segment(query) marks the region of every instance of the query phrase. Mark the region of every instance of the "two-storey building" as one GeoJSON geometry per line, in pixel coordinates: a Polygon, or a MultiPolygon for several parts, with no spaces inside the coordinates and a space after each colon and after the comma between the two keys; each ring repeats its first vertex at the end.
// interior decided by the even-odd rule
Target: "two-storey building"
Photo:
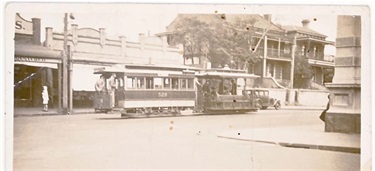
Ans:
{"type": "MultiPolygon", "coordinates": [[[[292,40],[290,36],[286,35],[286,31],[279,26],[272,23],[271,20],[271,15],[267,15],[263,16],[259,15],[239,14],[225,14],[225,22],[233,23],[235,22],[242,21],[241,25],[245,28],[251,25],[251,31],[248,33],[252,43],[250,48],[254,49],[257,55],[256,57],[261,59],[257,63],[253,63],[246,67],[249,73],[252,73],[266,77],[273,77],[281,84],[285,86],[289,86],[291,75],[291,64],[292,40]],[[254,23],[245,23],[250,21],[254,23]]],[[[163,36],[168,35],[168,43],[174,45],[174,35],[176,32],[176,26],[183,25],[183,19],[187,18],[194,19],[210,24],[224,20],[222,14],[179,14],[171,24],[167,26],[166,32],[157,34],[163,36]]],[[[195,56],[185,55],[185,63],[188,65],[194,65],[206,69],[212,66],[217,66],[207,59],[203,54],[195,53],[195,56]],[[190,61],[196,61],[193,63],[190,61]]],[[[220,29],[219,27],[214,29],[220,29]]]]}
{"type": "Polygon", "coordinates": [[[324,76],[325,70],[333,70],[334,66],[334,58],[331,56],[325,56],[324,52],[326,45],[334,45],[334,42],[326,40],[327,36],[313,30],[309,28],[309,20],[306,19],[302,21],[302,26],[283,26],[282,28],[286,30],[288,35],[295,36],[297,45],[296,53],[296,57],[304,58],[308,60],[311,71],[312,79],[311,77],[312,85],[316,84],[319,85],[323,85],[326,81],[324,80],[324,76]]]}
{"type": "MultiPolygon", "coordinates": [[[[293,61],[292,56],[293,51],[295,58],[307,58],[312,73],[311,84],[310,88],[318,88],[324,84],[324,70],[328,69],[332,70],[334,65],[333,58],[328,58],[324,56],[324,50],[326,45],[332,45],[335,43],[333,42],[325,40],[327,36],[324,35],[308,28],[309,23],[308,19],[303,21],[303,26],[285,26],[283,27],[272,23],[270,15],[236,14],[225,14],[225,22],[248,21],[254,21],[252,25],[251,40],[248,40],[255,43],[250,48],[254,48],[257,43],[256,53],[261,60],[248,66],[247,67],[248,72],[267,77],[272,77],[282,85],[290,88],[292,75],[294,73],[292,65],[293,61]],[[295,42],[296,48],[293,50],[293,43],[295,42]]],[[[163,36],[168,35],[168,43],[173,44],[173,37],[176,32],[176,26],[184,24],[180,22],[185,18],[195,19],[210,24],[219,21],[223,19],[221,14],[179,14],[171,24],[167,28],[166,32],[158,34],[163,36]]],[[[203,54],[195,53],[195,56],[185,55],[185,63],[198,66],[202,68],[209,68],[211,63],[203,54]],[[190,61],[196,61],[193,63],[190,61]]],[[[245,25],[249,23],[242,23],[245,25]]]]}

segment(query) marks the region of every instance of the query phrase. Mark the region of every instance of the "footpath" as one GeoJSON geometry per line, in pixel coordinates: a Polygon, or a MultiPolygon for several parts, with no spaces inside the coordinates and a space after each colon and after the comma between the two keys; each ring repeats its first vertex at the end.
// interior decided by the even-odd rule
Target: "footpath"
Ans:
{"type": "MultiPolygon", "coordinates": [[[[19,107],[21,108],[14,108],[14,116],[16,117],[29,116],[45,116],[64,115],[60,112],[58,112],[58,109],[54,108],[50,109],[46,112],[42,111],[42,108],[34,107],[23,107],[25,108],[19,107]]],[[[283,107],[279,110],[324,110],[325,108],[326,107],[312,106],[281,106],[283,107]]],[[[72,113],[69,113],[73,115],[78,114],[96,114],[95,110],[92,108],[74,108],[72,113]]],[[[273,110],[273,108],[271,107],[269,108],[273,110]]]]}
{"type": "Polygon", "coordinates": [[[228,132],[223,132],[218,134],[217,137],[224,138],[245,141],[257,142],[277,145],[285,147],[325,150],[359,154],[360,152],[360,134],[352,134],[336,133],[324,132],[324,123],[316,125],[305,125],[303,126],[264,128],[244,129],[232,130],[228,132]]]}

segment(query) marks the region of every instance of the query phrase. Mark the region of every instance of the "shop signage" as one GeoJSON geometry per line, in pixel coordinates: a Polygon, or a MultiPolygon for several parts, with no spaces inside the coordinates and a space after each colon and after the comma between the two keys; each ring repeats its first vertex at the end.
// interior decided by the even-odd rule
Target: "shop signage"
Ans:
{"type": "Polygon", "coordinates": [[[15,33],[20,34],[24,34],[33,35],[33,23],[30,21],[28,21],[24,19],[17,13],[16,15],[15,24],[15,33]]]}
{"type": "Polygon", "coordinates": [[[14,59],[15,61],[24,62],[33,62],[48,63],[60,63],[60,60],[50,59],[43,58],[29,57],[15,57],[14,59]]]}

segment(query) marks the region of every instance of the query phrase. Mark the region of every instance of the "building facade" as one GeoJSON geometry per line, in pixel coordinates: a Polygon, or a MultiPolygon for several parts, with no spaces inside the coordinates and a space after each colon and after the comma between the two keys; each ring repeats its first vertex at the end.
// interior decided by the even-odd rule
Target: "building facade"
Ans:
{"type": "MultiPolygon", "coordinates": [[[[48,85],[52,103],[57,107],[61,102],[62,86],[62,72],[61,67],[62,52],[64,49],[64,41],[67,41],[69,55],[69,84],[73,94],[73,105],[76,107],[92,107],[92,95],[95,90],[94,86],[100,75],[94,75],[94,68],[119,64],[170,65],[176,66],[183,65],[182,47],[167,45],[167,36],[146,36],[143,34],[139,34],[139,42],[133,42],[127,41],[125,37],[114,37],[108,36],[104,28],[97,29],[89,28],[80,28],[74,24],[69,27],[68,32],[67,39],[64,39],[64,33],[54,32],[54,29],[49,27],[45,28],[46,35],[43,44],[40,41],[40,19],[35,19],[35,23],[30,25],[37,30],[29,33],[37,33],[39,35],[19,33],[16,32],[15,51],[15,100],[17,105],[26,107],[37,106],[41,106],[41,94],[43,85],[48,85]],[[22,82],[23,78],[32,76],[32,78],[22,82]],[[29,101],[27,103],[22,101],[29,101]]],[[[30,23],[34,23],[34,18],[33,22],[22,20],[22,22],[30,23]]],[[[17,19],[16,21],[16,30],[17,28],[17,19]]],[[[20,18],[19,15],[15,16],[20,18]]]]}
{"type": "Polygon", "coordinates": [[[309,28],[310,20],[302,20],[302,26],[287,26],[281,27],[286,30],[288,35],[296,37],[296,45],[297,43],[296,52],[296,57],[301,58],[307,59],[309,65],[311,70],[311,77],[311,81],[310,85],[313,87],[323,85],[327,80],[325,82],[324,75],[325,71],[329,70],[333,70],[334,66],[334,58],[327,58],[324,53],[326,45],[334,46],[334,42],[325,40],[327,36],[313,30],[309,28]]]}
{"type": "MultiPolygon", "coordinates": [[[[332,58],[325,58],[324,53],[324,49],[326,45],[333,45],[333,42],[325,40],[326,36],[308,28],[309,22],[308,20],[302,21],[303,25],[302,27],[296,26],[286,26],[284,27],[271,23],[271,15],[247,15],[243,14],[239,15],[235,14],[229,14],[225,16],[226,22],[234,22],[238,20],[247,21],[255,21],[252,25],[253,32],[249,41],[254,42],[253,48],[258,44],[256,52],[262,60],[260,62],[247,66],[248,72],[263,76],[264,77],[272,77],[285,87],[291,87],[294,70],[293,69],[292,64],[294,57],[299,58],[304,58],[308,61],[312,74],[311,78],[306,78],[310,85],[309,88],[321,89],[325,81],[324,76],[325,70],[330,69],[332,70],[334,65],[332,58]]],[[[173,36],[176,32],[176,28],[184,18],[196,19],[202,22],[209,24],[213,23],[217,20],[222,20],[219,14],[179,14],[173,22],[167,27],[167,31],[159,35],[168,35],[168,42],[173,44],[173,36]]],[[[185,63],[198,66],[202,68],[210,68],[212,62],[197,53],[194,57],[185,54],[185,63]]]]}
{"type": "Polygon", "coordinates": [[[41,31],[41,20],[37,18],[33,18],[29,21],[21,17],[20,14],[16,14],[15,19],[15,37],[14,41],[15,45],[14,68],[14,103],[15,107],[21,107],[42,106],[42,86],[47,86],[49,89],[50,100],[49,102],[51,106],[56,104],[58,84],[58,80],[56,80],[58,73],[57,67],[61,62],[61,56],[60,52],[51,50],[41,45],[40,37],[41,31]]]}

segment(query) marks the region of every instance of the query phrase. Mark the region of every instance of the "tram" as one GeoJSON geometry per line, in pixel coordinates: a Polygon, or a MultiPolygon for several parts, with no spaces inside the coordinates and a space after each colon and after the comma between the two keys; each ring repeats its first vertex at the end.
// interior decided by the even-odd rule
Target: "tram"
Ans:
{"type": "MultiPolygon", "coordinates": [[[[243,71],[227,69],[220,69],[202,70],[196,67],[184,66],[150,65],[138,64],[125,64],[96,68],[93,74],[103,75],[105,79],[106,87],[108,87],[108,79],[115,72],[116,78],[115,101],[114,108],[121,111],[121,116],[147,116],[156,115],[160,116],[173,115],[179,115],[183,111],[190,110],[196,113],[233,113],[255,111],[258,109],[254,97],[241,91],[247,87],[252,85],[257,77],[252,74],[248,74],[243,71]]],[[[95,103],[94,107],[96,111],[105,110],[105,111],[112,110],[110,106],[103,107],[103,104],[108,104],[109,97],[109,93],[99,96],[95,96],[95,103]]]]}
{"type": "Polygon", "coordinates": [[[204,82],[202,89],[197,88],[197,101],[202,101],[202,103],[197,103],[198,109],[202,109],[202,113],[240,113],[253,112],[258,110],[256,98],[250,94],[246,93],[244,89],[254,86],[255,79],[259,77],[253,74],[248,74],[242,70],[224,69],[211,69],[207,70],[202,74],[198,74],[197,77],[202,82],[204,82]],[[198,105],[202,104],[202,106],[198,105]]]}

